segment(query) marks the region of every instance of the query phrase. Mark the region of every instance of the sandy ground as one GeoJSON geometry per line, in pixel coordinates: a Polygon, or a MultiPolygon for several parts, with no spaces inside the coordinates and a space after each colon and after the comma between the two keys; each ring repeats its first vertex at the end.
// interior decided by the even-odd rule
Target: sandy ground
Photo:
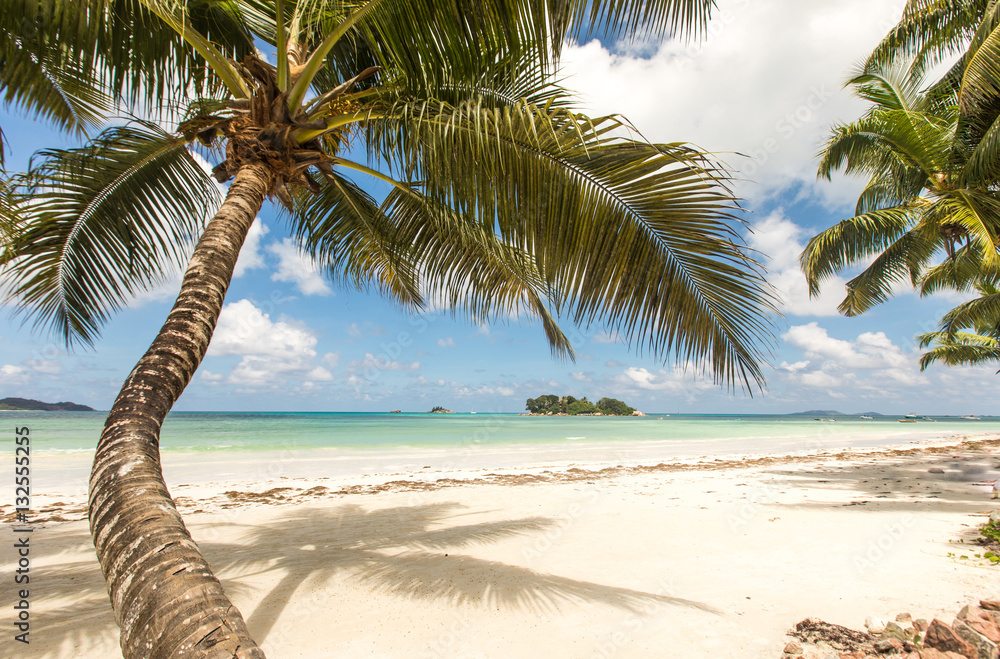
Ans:
{"type": "MultiPolygon", "coordinates": [[[[178,485],[171,489],[192,533],[270,658],[300,657],[779,657],[789,628],[807,616],[861,629],[866,616],[952,617],[963,604],[984,598],[1000,599],[1000,568],[975,557],[974,530],[997,505],[984,483],[1000,476],[1000,439],[946,445],[927,443],[918,448],[849,451],[816,455],[635,466],[578,467],[517,472],[407,473],[354,481],[317,478],[178,485]]],[[[118,657],[118,636],[83,516],[84,498],[80,492],[39,497],[31,543],[31,644],[14,643],[10,605],[4,605],[0,654],[5,657],[118,657]]],[[[0,576],[8,602],[13,598],[13,552],[7,548],[0,576]]],[[[0,507],[10,528],[12,507],[0,507]]]]}

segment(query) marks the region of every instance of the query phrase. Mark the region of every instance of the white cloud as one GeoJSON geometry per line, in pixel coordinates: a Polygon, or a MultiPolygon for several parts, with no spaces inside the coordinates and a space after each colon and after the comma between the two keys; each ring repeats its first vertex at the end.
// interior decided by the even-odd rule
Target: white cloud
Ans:
{"type": "Polygon", "coordinates": [[[787,315],[838,316],[837,307],[844,296],[846,279],[832,277],[823,282],[820,295],[811,299],[809,294],[808,285],[799,265],[799,256],[805,247],[804,230],[785,217],[782,210],[778,209],[757,224],[748,239],[749,246],[767,257],[767,280],[777,291],[782,303],[781,310],[787,315]]]}
{"type": "MultiPolygon", "coordinates": [[[[334,379],[330,369],[335,367],[340,355],[328,353],[322,358],[323,366],[315,365],[317,337],[307,328],[284,318],[276,321],[248,300],[244,299],[224,307],[207,355],[211,357],[240,356],[241,360],[228,375],[226,382],[248,389],[283,387],[291,379],[302,380],[329,381],[334,379]]],[[[219,381],[219,376],[213,375],[205,380],[210,384],[219,381]]]]}
{"type": "Polygon", "coordinates": [[[334,379],[332,373],[324,367],[316,367],[307,373],[306,377],[310,380],[317,381],[331,381],[334,379]]]}
{"type": "Polygon", "coordinates": [[[622,342],[621,338],[618,332],[601,332],[593,335],[590,339],[592,343],[601,344],[605,344],[618,343],[622,342]]]}
{"type": "Polygon", "coordinates": [[[62,369],[59,360],[47,359],[30,359],[22,362],[23,365],[35,372],[49,375],[61,373],[62,369]]]}
{"type": "Polygon", "coordinates": [[[872,398],[900,398],[908,387],[926,387],[932,383],[927,376],[919,371],[918,362],[919,353],[915,348],[907,352],[890,340],[884,332],[863,332],[851,341],[830,336],[828,330],[815,322],[804,325],[792,326],[782,337],[788,346],[799,349],[806,359],[792,364],[784,362],[776,369],[779,378],[793,385],[821,389],[849,389],[872,398]]]}
{"type": "Polygon", "coordinates": [[[365,321],[359,325],[357,322],[349,324],[347,331],[348,335],[354,338],[362,338],[366,336],[379,335],[384,335],[386,332],[385,328],[373,323],[370,321],[365,321]]]}
{"type": "Polygon", "coordinates": [[[208,351],[208,356],[243,355],[252,355],[292,359],[315,356],[316,336],[308,330],[283,320],[274,323],[269,316],[247,299],[241,300],[224,306],[214,335],[208,351]]]}
{"type": "Polygon", "coordinates": [[[347,365],[347,369],[351,371],[364,371],[368,372],[375,371],[414,371],[419,370],[421,362],[417,361],[409,363],[391,360],[383,355],[376,356],[371,353],[366,353],[364,358],[359,360],[354,360],[347,365]]]}
{"type": "Polygon", "coordinates": [[[9,386],[21,386],[27,384],[30,380],[25,369],[16,365],[5,364],[0,369],[0,376],[5,384],[9,386]]]}
{"type": "Polygon", "coordinates": [[[622,113],[649,139],[660,142],[687,141],[717,153],[744,153],[750,158],[725,157],[740,177],[755,182],[738,186],[741,197],[765,197],[792,184],[801,184],[839,203],[854,198],[859,184],[816,184],[814,155],[833,121],[857,117],[864,105],[841,88],[853,64],[867,54],[902,13],[901,0],[843,0],[827,3],[792,0],[720,0],[706,39],[693,45],[671,40],[654,47],[626,48],[620,53],[611,53],[596,41],[564,49],[565,85],[579,92],[585,109],[592,114],[622,113]]]}
{"type": "Polygon", "coordinates": [[[340,352],[334,353],[327,353],[323,356],[322,361],[323,366],[330,370],[335,369],[339,365],[340,359],[340,352]]]}
{"type": "Polygon", "coordinates": [[[234,271],[234,278],[240,277],[249,270],[264,267],[265,263],[263,254],[260,249],[261,239],[270,231],[257,216],[252,224],[240,252],[234,271]]]}
{"type": "Polygon", "coordinates": [[[200,370],[200,379],[205,382],[213,385],[221,383],[224,379],[224,375],[208,370],[200,370]]]}
{"type": "Polygon", "coordinates": [[[800,348],[807,358],[835,364],[841,368],[860,369],[905,368],[913,364],[913,354],[906,354],[882,332],[867,332],[860,334],[855,341],[842,340],[829,336],[828,332],[815,321],[806,325],[793,326],[782,336],[788,344],[800,348]]]}
{"type": "Polygon", "coordinates": [[[582,382],[586,383],[593,382],[593,380],[590,376],[583,372],[580,371],[570,372],[570,377],[574,380],[578,382],[582,382]]]}
{"type": "Polygon", "coordinates": [[[619,375],[614,378],[614,382],[627,390],[642,390],[682,394],[689,396],[696,391],[702,391],[716,388],[709,378],[697,377],[697,370],[692,368],[676,364],[671,370],[658,369],[655,373],[643,367],[628,367],[619,375]]]}
{"type": "Polygon", "coordinates": [[[274,281],[293,282],[304,295],[317,295],[326,296],[334,293],[321,274],[318,266],[312,258],[302,252],[289,238],[284,238],[281,243],[272,243],[266,250],[279,258],[277,270],[270,278],[274,281]]]}
{"type": "Polygon", "coordinates": [[[437,340],[437,345],[443,348],[450,347],[454,347],[456,344],[455,340],[451,337],[442,338],[437,340]]]}

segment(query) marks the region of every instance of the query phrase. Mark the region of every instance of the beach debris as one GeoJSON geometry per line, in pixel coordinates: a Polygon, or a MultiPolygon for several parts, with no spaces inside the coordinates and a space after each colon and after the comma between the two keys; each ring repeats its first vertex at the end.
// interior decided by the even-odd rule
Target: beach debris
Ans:
{"type": "Polygon", "coordinates": [[[817,618],[806,618],[795,625],[794,630],[788,634],[805,643],[812,645],[822,644],[840,652],[867,651],[874,651],[874,642],[878,639],[872,634],[858,631],[845,627],[823,621],[817,618]]]}

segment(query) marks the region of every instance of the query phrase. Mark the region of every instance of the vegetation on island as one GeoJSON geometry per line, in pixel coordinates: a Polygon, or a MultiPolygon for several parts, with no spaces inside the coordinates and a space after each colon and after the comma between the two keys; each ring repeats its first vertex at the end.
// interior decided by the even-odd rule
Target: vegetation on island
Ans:
{"type": "Polygon", "coordinates": [[[636,410],[620,400],[605,397],[600,399],[596,404],[592,403],[585,397],[577,399],[572,396],[558,396],[550,394],[541,396],[535,399],[527,399],[525,408],[530,414],[547,415],[589,415],[622,416],[632,415],[636,410]]]}
{"type": "Polygon", "coordinates": [[[441,406],[435,406],[427,413],[442,413],[449,414],[454,413],[453,411],[445,408],[441,406]]]}
{"type": "Polygon", "coordinates": [[[37,400],[14,397],[0,398],[0,410],[7,411],[71,411],[78,412],[95,410],[89,406],[77,404],[70,402],[47,403],[37,400]]]}
{"type": "Polygon", "coordinates": [[[261,657],[265,656],[182,522],[163,479],[159,450],[160,426],[207,354],[240,251],[256,215],[268,199],[280,204],[297,245],[333,280],[361,288],[375,288],[415,313],[440,304],[478,324],[513,315],[537,318],[555,355],[572,357],[574,351],[556,318],[602,324],[657,356],[705,362],[716,379],[732,387],[763,387],[762,369],[774,331],[775,298],[753,253],[741,241],[745,228],[724,167],[689,144],[645,142],[620,116],[582,116],[558,81],[557,62],[562,45],[597,33],[611,41],[630,35],[703,37],[714,3],[709,0],[604,3],[485,0],[359,0],[188,2],[178,0],[11,0],[0,15],[3,96],[10,105],[68,131],[94,137],[78,148],[41,150],[25,171],[0,181],[0,262],[6,301],[67,344],[94,343],[109,318],[179,265],[186,268],[179,294],[158,335],[126,380],[109,414],[92,463],[89,520],[126,657],[261,657]],[[211,176],[194,155],[211,160],[211,176]],[[377,200],[367,190],[389,190],[377,200]]]}

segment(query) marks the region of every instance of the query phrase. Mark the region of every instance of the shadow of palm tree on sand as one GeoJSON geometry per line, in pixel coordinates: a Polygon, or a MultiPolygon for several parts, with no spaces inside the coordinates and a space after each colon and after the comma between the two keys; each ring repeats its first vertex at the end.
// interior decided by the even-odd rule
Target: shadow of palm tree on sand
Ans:
{"type": "Polygon", "coordinates": [[[556,526],[554,520],[538,517],[492,522],[442,526],[462,516],[460,503],[441,503],[366,511],[358,505],[345,505],[332,510],[302,510],[281,522],[249,528],[241,544],[201,544],[215,571],[243,575],[224,578],[226,590],[241,590],[246,578],[268,572],[284,573],[279,582],[246,617],[250,632],[263,643],[281,614],[303,584],[324,584],[335,578],[347,578],[374,589],[410,599],[436,600],[454,604],[477,604],[497,608],[516,608],[536,612],[557,612],[561,605],[594,602],[638,613],[657,605],[676,605],[720,613],[711,607],[699,602],[536,572],[530,568],[453,553],[482,544],[542,533],[556,526]]]}

